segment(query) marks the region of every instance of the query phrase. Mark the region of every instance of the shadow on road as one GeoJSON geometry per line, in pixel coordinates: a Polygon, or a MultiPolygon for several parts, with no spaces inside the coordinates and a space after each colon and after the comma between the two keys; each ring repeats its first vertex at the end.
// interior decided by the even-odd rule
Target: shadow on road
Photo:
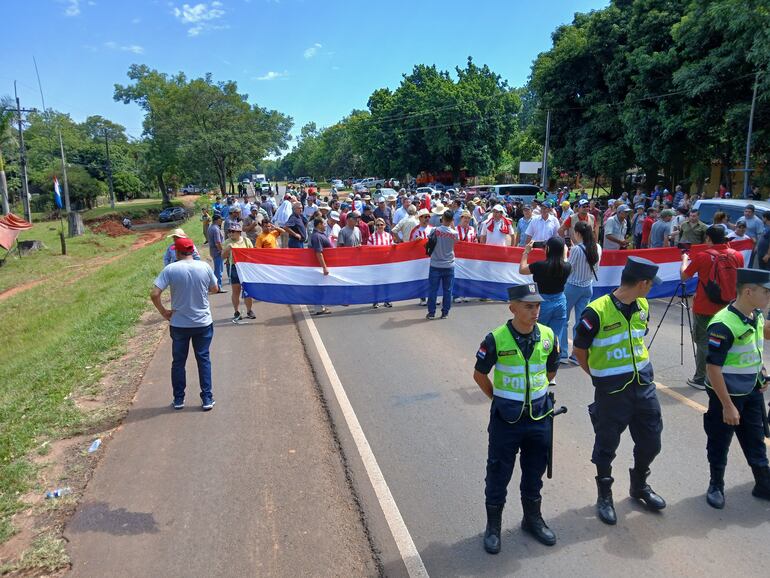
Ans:
{"type": "Polygon", "coordinates": [[[152,513],[130,512],[121,507],[112,511],[105,501],[82,505],[69,526],[69,531],[76,532],[101,532],[116,535],[134,535],[148,533],[158,533],[159,529],[152,513]]]}

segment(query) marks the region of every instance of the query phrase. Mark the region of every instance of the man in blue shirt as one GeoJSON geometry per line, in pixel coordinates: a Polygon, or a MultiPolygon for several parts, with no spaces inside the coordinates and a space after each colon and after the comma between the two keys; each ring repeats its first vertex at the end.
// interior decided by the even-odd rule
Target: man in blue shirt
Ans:
{"type": "Polygon", "coordinates": [[[288,241],[288,248],[304,248],[305,241],[307,236],[307,220],[302,213],[303,210],[301,202],[294,202],[292,205],[293,212],[289,217],[283,227],[289,236],[288,241]]]}
{"type": "Polygon", "coordinates": [[[532,220],[532,209],[530,205],[525,205],[523,208],[523,217],[518,220],[516,224],[517,238],[517,245],[521,247],[526,246],[526,232],[532,220]]]}

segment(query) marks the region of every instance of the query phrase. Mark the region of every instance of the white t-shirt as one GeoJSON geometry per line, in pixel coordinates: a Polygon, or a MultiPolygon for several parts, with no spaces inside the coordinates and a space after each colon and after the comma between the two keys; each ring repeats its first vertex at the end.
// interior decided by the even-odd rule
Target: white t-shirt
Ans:
{"type": "Polygon", "coordinates": [[[335,223],[334,225],[329,225],[327,221],[326,228],[325,232],[331,243],[334,248],[337,244],[337,239],[339,235],[341,229],[339,224],[335,223]]]}
{"type": "Polygon", "coordinates": [[[508,237],[513,231],[513,225],[509,225],[509,234],[502,233],[501,229],[505,221],[501,218],[496,222],[494,222],[493,230],[489,231],[488,227],[493,220],[491,219],[484,223],[481,228],[481,235],[485,237],[485,245],[504,246],[508,245],[508,237]]]}
{"type": "Polygon", "coordinates": [[[550,214],[547,219],[543,219],[541,215],[537,218],[533,218],[526,231],[526,236],[531,236],[531,240],[537,242],[543,242],[557,235],[558,230],[560,226],[559,220],[552,214],[550,214]]]}

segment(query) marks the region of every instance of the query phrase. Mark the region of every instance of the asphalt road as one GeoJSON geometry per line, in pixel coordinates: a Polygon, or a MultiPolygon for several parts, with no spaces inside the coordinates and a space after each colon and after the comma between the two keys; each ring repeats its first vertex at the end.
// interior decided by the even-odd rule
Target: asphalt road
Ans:
{"type": "MultiPolygon", "coordinates": [[[[724,576],[726,572],[743,576],[767,576],[770,553],[770,504],[750,496],[753,478],[736,440],[733,444],[726,477],[726,509],[717,512],[704,502],[708,478],[701,407],[707,403],[706,394],[686,386],[685,379],[693,374],[692,346],[685,327],[684,366],[680,365],[680,308],[672,307],[651,350],[664,414],[663,451],[652,467],[651,486],[668,500],[668,508],[660,514],[647,513],[628,498],[628,468],[632,463],[630,436],[625,434],[615,462],[615,499],[619,520],[617,527],[606,526],[595,518],[595,469],[590,462],[593,434],[586,409],[594,394],[590,380],[578,367],[562,365],[557,377],[557,404],[568,405],[569,413],[556,419],[555,479],[545,481],[542,513],[560,540],[554,548],[544,547],[519,530],[521,511],[518,496],[519,466],[509,487],[509,500],[504,515],[503,553],[493,557],[484,553],[481,542],[484,525],[484,482],[489,402],[471,379],[476,351],[485,334],[508,318],[506,304],[473,302],[454,306],[449,320],[425,321],[425,308],[412,303],[398,303],[394,308],[373,310],[368,306],[335,307],[332,315],[313,319],[430,576],[572,575],[577,576],[724,576]]],[[[667,301],[652,302],[652,330],[656,327],[667,301]]]]}
{"type": "Polygon", "coordinates": [[[180,412],[170,408],[170,340],[166,337],[150,364],[126,419],[112,441],[102,446],[103,456],[66,531],[73,578],[148,577],[344,576],[373,576],[379,573],[351,490],[297,330],[287,306],[260,303],[255,309],[258,319],[231,324],[230,293],[211,297],[216,329],[212,351],[213,391],[217,404],[211,412],[201,412],[197,371],[192,351],[187,366],[187,406],[180,412]],[[265,328],[269,320],[288,318],[289,322],[265,328]]]}

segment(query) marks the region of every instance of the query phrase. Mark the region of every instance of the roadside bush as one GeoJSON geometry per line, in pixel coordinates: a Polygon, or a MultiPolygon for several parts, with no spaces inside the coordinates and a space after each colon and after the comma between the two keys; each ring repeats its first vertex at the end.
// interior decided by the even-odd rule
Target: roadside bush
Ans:
{"type": "Polygon", "coordinates": [[[134,174],[127,172],[116,172],[113,177],[113,183],[115,192],[118,200],[122,200],[135,198],[141,193],[142,187],[142,181],[134,174]]]}

